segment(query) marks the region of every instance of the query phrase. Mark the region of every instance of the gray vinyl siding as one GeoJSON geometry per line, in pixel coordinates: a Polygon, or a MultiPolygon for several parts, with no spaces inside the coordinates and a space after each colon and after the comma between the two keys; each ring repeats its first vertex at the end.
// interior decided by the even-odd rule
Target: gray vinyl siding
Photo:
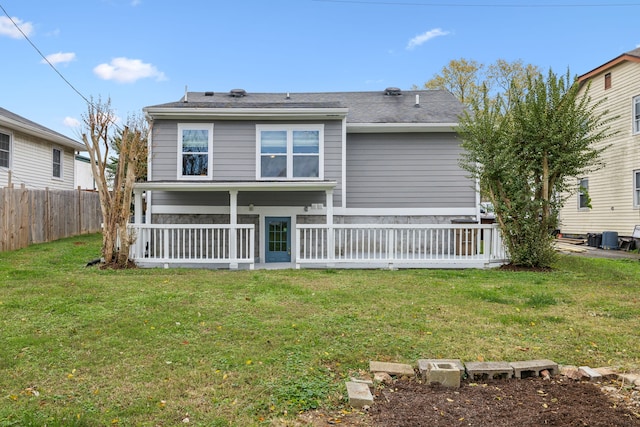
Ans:
{"type": "Polygon", "coordinates": [[[461,150],[455,134],[441,133],[421,134],[408,133],[404,134],[348,134],[347,145],[347,208],[408,208],[412,207],[433,208],[475,207],[476,196],[474,183],[459,166],[461,150]]]}
{"type": "MultiPolygon", "coordinates": [[[[340,192],[342,153],[341,143],[342,133],[342,121],[337,120],[325,122],[314,121],[294,122],[274,121],[214,121],[212,159],[210,160],[213,181],[256,181],[256,124],[263,124],[324,124],[324,179],[338,182],[334,194],[334,205],[340,206],[341,190],[340,192]]],[[[176,181],[181,166],[178,161],[178,138],[177,131],[178,123],[205,123],[201,121],[157,120],[153,125],[152,150],[152,181],[176,181]]],[[[320,203],[325,201],[324,192],[311,195],[302,195],[296,192],[286,192],[281,194],[275,193],[254,194],[252,203],[256,205],[302,205],[306,202],[320,203]]],[[[187,194],[154,192],[153,205],[208,205],[219,200],[201,200],[198,194],[187,194]]],[[[242,191],[239,195],[239,204],[244,198],[242,191]]],[[[228,205],[228,194],[224,205],[228,205]]]]}

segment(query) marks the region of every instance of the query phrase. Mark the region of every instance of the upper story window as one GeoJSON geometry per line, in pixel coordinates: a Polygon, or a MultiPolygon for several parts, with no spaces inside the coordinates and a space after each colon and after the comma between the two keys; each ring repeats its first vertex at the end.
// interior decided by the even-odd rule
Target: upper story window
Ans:
{"type": "Polygon", "coordinates": [[[323,179],[324,125],[257,125],[257,170],[256,175],[257,179],[323,179]]]}
{"type": "Polygon", "coordinates": [[[0,133],[0,167],[10,168],[11,139],[9,134],[0,133]]]}
{"type": "Polygon", "coordinates": [[[610,89],[612,84],[611,75],[611,73],[606,73],[604,76],[604,89],[610,89]]]}
{"type": "Polygon", "coordinates": [[[632,114],[633,118],[633,133],[635,134],[640,133],[640,96],[637,96],[633,98],[633,110],[632,114]]]}
{"type": "Polygon", "coordinates": [[[52,153],[52,175],[54,178],[61,179],[62,177],[62,151],[57,148],[53,148],[52,153]]]}
{"type": "Polygon", "coordinates": [[[178,179],[206,179],[210,178],[212,173],[210,165],[211,165],[213,140],[213,124],[178,124],[178,179]]]}
{"type": "Polygon", "coordinates": [[[589,183],[588,178],[583,178],[579,180],[578,199],[578,209],[591,209],[591,203],[590,198],[588,192],[589,187],[589,183]]]}

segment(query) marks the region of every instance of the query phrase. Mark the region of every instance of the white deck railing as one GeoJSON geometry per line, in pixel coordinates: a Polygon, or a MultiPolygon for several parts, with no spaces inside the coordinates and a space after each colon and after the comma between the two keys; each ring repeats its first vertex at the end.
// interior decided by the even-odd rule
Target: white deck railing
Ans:
{"type": "Polygon", "coordinates": [[[218,263],[234,266],[240,263],[248,263],[252,269],[254,262],[255,236],[253,224],[246,225],[210,224],[203,225],[193,224],[129,224],[135,240],[130,249],[130,258],[137,263],[161,264],[218,263]]]}
{"type": "Polygon", "coordinates": [[[296,259],[297,266],[305,264],[349,264],[367,266],[382,266],[445,267],[461,266],[475,267],[505,263],[507,258],[497,226],[488,224],[440,225],[433,224],[387,225],[357,225],[351,224],[315,225],[298,225],[296,229],[297,254],[296,259]]]}

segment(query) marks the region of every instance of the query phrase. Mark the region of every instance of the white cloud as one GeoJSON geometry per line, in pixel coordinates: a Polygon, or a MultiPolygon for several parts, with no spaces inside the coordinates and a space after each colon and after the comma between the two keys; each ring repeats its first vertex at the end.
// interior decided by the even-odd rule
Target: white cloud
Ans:
{"type": "Polygon", "coordinates": [[[68,117],[68,116],[64,118],[63,123],[65,126],[73,128],[77,128],[81,125],[80,121],[72,117],[68,117]]]}
{"type": "Polygon", "coordinates": [[[50,63],[54,65],[61,63],[67,63],[73,61],[76,57],[75,53],[70,52],[68,53],[59,52],[52,54],[46,56],[46,60],[42,59],[41,63],[50,63]]]}
{"type": "Polygon", "coordinates": [[[22,34],[19,30],[14,24],[14,22],[21,29],[24,34],[28,36],[33,33],[33,24],[29,22],[24,22],[18,18],[14,17],[10,19],[4,16],[0,16],[0,35],[4,35],[13,38],[18,39],[24,36],[22,34]]]}
{"type": "Polygon", "coordinates": [[[418,46],[419,46],[436,37],[443,36],[450,34],[448,31],[444,31],[440,28],[436,28],[428,31],[422,34],[418,35],[410,40],[406,48],[407,50],[411,50],[418,46]]]}
{"type": "Polygon", "coordinates": [[[132,83],[140,79],[147,78],[154,78],[158,81],[166,80],[166,76],[154,66],[150,64],[144,63],[140,60],[121,57],[113,59],[110,64],[104,63],[96,66],[93,71],[99,77],[105,80],[114,80],[120,83],[132,83]]]}

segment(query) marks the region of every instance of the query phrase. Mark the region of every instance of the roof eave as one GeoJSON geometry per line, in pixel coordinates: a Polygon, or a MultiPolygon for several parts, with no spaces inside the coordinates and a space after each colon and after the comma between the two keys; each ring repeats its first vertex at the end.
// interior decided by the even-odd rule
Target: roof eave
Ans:
{"type": "Polygon", "coordinates": [[[2,125],[13,130],[16,130],[29,135],[44,139],[51,142],[76,150],[82,150],[85,148],[84,144],[73,140],[62,135],[46,131],[12,119],[6,117],[0,116],[0,125],[2,125]]]}
{"type": "Polygon", "coordinates": [[[158,118],[167,119],[193,119],[214,118],[237,119],[252,119],[256,118],[267,119],[297,118],[304,119],[323,119],[327,118],[340,119],[346,116],[348,112],[348,108],[236,108],[206,108],[146,107],[143,110],[147,117],[154,119],[158,118]]]}
{"type": "Polygon", "coordinates": [[[458,125],[458,123],[450,122],[452,123],[347,123],[347,133],[405,133],[428,132],[455,132],[455,129],[458,125]]]}
{"type": "Polygon", "coordinates": [[[337,185],[337,181],[257,181],[237,182],[215,181],[198,182],[188,181],[170,181],[164,182],[148,181],[134,184],[134,189],[141,191],[227,191],[231,190],[244,191],[325,191],[334,189],[337,185]]]}
{"type": "Polygon", "coordinates": [[[578,77],[578,82],[583,83],[587,80],[625,61],[634,62],[640,63],[640,57],[639,57],[625,53],[588,72],[578,77]]]}

